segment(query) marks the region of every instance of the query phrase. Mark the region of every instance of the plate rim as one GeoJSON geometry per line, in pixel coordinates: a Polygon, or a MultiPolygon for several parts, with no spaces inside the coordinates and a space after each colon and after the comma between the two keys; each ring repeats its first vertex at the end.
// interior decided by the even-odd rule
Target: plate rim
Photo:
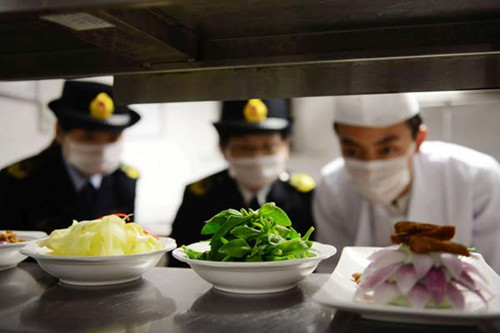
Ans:
{"type": "MultiPolygon", "coordinates": [[[[22,247],[26,246],[34,241],[41,239],[48,236],[45,232],[41,231],[29,230],[13,230],[9,229],[17,235],[21,237],[35,237],[32,239],[30,239],[23,242],[0,244],[0,250],[2,249],[15,248],[22,247]]],[[[2,233],[6,233],[6,229],[0,229],[1,234],[2,233]]]]}
{"type": "MultiPolygon", "coordinates": [[[[295,266],[303,263],[318,262],[328,258],[336,254],[338,249],[335,246],[314,241],[312,248],[315,246],[325,247],[325,251],[315,257],[306,258],[300,259],[277,261],[249,262],[225,262],[202,260],[188,258],[181,246],[177,248],[171,253],[175,258],[186,263],[201,266],[212,267],[235,268],[239,268],[244,267],[248,268],[263,267],[272,267],[295,266]]],[[[208,242],[204,241],[196,242],[186,246],[189,247],[200,244],[204,244],[208,245],[208,242]]]]}
{"type": "MultiPolygon", "coordinates": [[[[325,302],[324,297],[318,299],[317,295],[323,293],[326,295],[326,291],[321,290],[327,285],[333,283],[336,288],[340,282],[345,281],[340,272],[342,268],[341,262],[348,256],[343,254],[352,251],[375,251],[384,247],[352,246],[348,246],[343,248],[339,261],[335,269],[331,274],[329,279],[322,288],[315,292],[313,296],[318,302],[335,307],[336,309],[349,311],[361,314],[370,314],[372,318],[379,317],[387,321],[387,317],[397,315],[404,316],[403,320],[407,322],[422,322],[419,318],[446,319],[444,320],[455,319],[458,321],[466,319],[477,319],[498,318],[500,315],[500,305],[493,308],[489,306],[483,310],[475,311],[468,311],[449,309],[418,309],[388,305],[378,305],[356,302],[352,299],[348,302],[332,297],[331,301],[325,302]]],[[[473,256],[481,260],[496,276],[500,281],[500,276],[487,264],[481,254],[473,252],[473,256]]],[[[500,294],[494,294],[493,298],[500,297],[500,294]]],[[[331,297],[330,292],[327,297],[331,297]]]]}
{"type": "Polygon", "coordinates": [[[159,237],[159,239],[165,247],[163,249],[157,250],[141,253],[126,255],[102,256],[57,256],[46,254],[42,254],[35,251],[37,250],[30,248],[35,246],[39,248],[36,242],[31,241],[24,247],[19,250],[22,254],[33,258],[37,260],[50,260],[83,261],[91,262],[108,261],[115,261],[128,260],[131,258],[138,258],[152,256],[158,254],[165,253],[174,250],[177,246],[175,239],[170,237],[159,237]]]}

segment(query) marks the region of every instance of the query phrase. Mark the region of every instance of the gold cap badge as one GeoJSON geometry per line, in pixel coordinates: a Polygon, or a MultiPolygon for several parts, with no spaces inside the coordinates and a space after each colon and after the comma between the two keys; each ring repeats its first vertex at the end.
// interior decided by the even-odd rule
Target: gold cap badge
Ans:
{"type": "Polygon", "coordinates": [[[103,92],[97,95],[90,103],[90,112],[92,117],[97,119],[104,120],[108,119],[113,113],[115,109],[113,99],[107,94],[103,92]]]}
{"type": "Polygon", "coordinates": [[[258,123],[263,121],[267,119],[268,110],[264,102],[260,99],[250,99],[246,105],[243,111],[244,115],[246,121],[252,123],[258,123]]]}

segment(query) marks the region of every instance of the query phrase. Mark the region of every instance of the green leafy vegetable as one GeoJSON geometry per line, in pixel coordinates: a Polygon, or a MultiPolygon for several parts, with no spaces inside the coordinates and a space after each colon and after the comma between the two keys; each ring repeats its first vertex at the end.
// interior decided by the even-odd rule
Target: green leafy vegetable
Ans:
{"type": "Polygon", "coordinates": [[[202,229],[201,232],[202,235],[208,235],[213,234],[218,231],[221,225],[219,223],[211,221],[207,221],[207,222],[202,229]]]}
{"type": "Polygon", "coordinates": [[[313,243],[309,238],[315,227],[310,228],[303,237],[293,228],[290,219],[284,211],[271,202],[263,204],[258,211],[242,209],[238,210],[232,209],[225,210],[220,212],[207,221],[201,231],[201,235],[213,235],[210,241],[210,250],[199,252],[182,245],[182,247],[189,258],[199,260],[256,262],[300,259],[316,256],[310,250],[313,243]]]}

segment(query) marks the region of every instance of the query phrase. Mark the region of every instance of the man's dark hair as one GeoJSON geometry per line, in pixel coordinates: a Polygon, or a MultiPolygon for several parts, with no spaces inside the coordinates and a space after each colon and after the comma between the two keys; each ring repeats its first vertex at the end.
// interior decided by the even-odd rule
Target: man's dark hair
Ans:
{"type": "MultiPolygon", "coordinates": [[[[412,139],[416,139],[416,137],[421,125],[423,124],[423,119],[420,114],[416,114],[416,115],[406,121],[411,131],[412,139]]],[[[338,123],[334,122],[333,126],[336,133],[338,133],[338,123]]]]}
{"type": "Polygon", "coordinates": [[[247,130],[249,131],[241,130],[235,131],[218,129],[219,139],[219,144],[221,148],[225,148],[228,142],[231,137],[238,137],[250,134],[270,134],[279,133],[284,141],[289,138],[291,134],[291,126],[288,127],[280,131],[265,131],[247,130]]]}
{"type": "Polygon", "coordinates": [[[411,118],[407,120],[407,123],[410,128],[413,140],[414,139],[416,139],[416,137],[421,125],[423,124],[423,120],[420,114],[417,114],[411,118]]]}

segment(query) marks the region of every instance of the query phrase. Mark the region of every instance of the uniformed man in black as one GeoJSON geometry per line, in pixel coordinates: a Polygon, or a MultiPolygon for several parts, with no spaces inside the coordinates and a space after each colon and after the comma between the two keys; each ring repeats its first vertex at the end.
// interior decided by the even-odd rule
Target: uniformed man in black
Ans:
{"type": "Polygon", "coordinates": [[[93,219],[112,213],[134,214],[135,191],[138,172],[131,167],[121,163],[122,131],[137,122],[141,117],[126,106],[119,106],[114,103],[111,87],[99,83],[76,81],[65,81],[62,97],[49,103],[49,107],[57,117],[56,136],[50,146],[37,155],[13,164],[0,171],[0,209],[2,216],[0,223],[0,229],[41,230],[49,233],[53,230],[70,226],[73,220],[93,219]]]}
{"type": "MultiPolygon", "coordinates": [[[[257,209],[266,202],[274,202],[286,212],[291,219],[293,227],[302,233],[306,232],[313,223],[311,208],[312,191],[315,186],[314,180],[306,174],[288,173],[285,169],[290,149],[291,121],[289,117],[289,101],[280,99],[270,100],[253,99],[249,100],[223,102],[221,120],[214,124],[219,134],[221,151],[228,162],[229,168],[192,184],[188,185],[185,190],[183,200],[174,222],[172,236],[179,246],[193,243],[203,239],[200,232],[204,222],[220,211],[230,208],[250,208],[257,209]]],[[[185,266],[170,255],[170,266],[185,266]]]]}

